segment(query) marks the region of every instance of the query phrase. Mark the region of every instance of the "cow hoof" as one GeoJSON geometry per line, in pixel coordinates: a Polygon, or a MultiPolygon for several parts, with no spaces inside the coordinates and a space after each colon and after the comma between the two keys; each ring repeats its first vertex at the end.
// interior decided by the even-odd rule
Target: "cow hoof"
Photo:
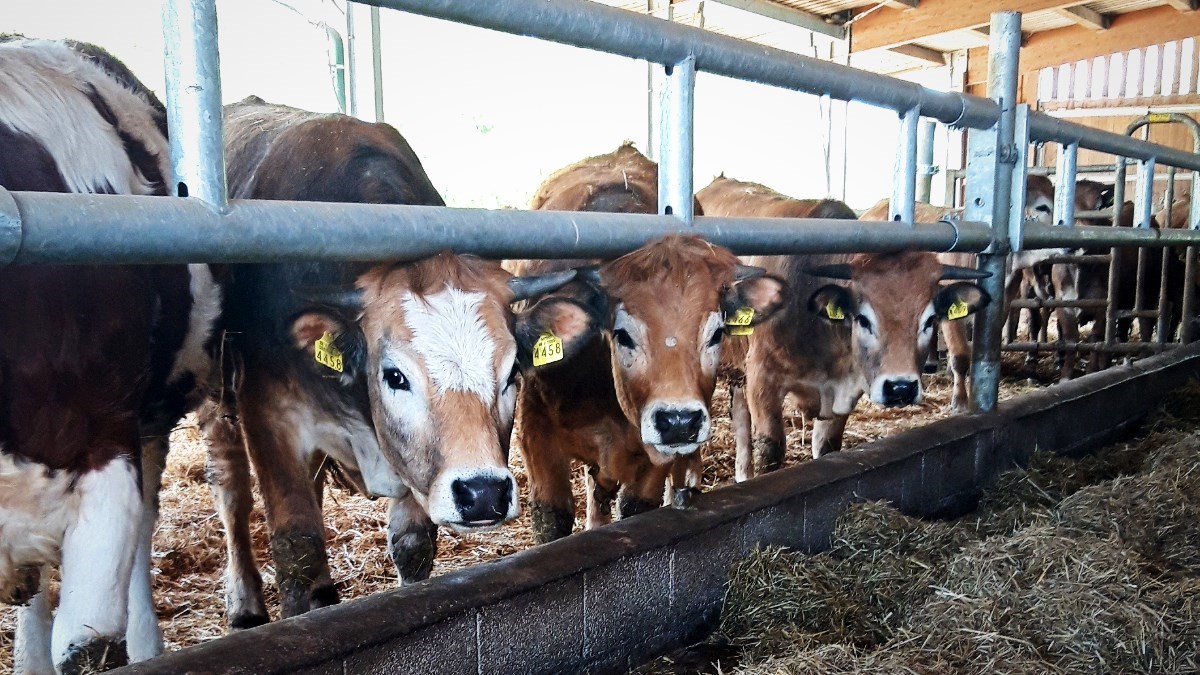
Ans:
{"type": "Polygon", "coordinates": [[[659,508],[661,506],[661,502],[643,500],[639,498],[623,495],[618,499],[619,509],[619,518],[623,519],[659,508]]]}
{"type": "Polygon", "coordinates": [[[233,614],[229,620],[229,627],[231,631],[248,629],[269,623],[269,617],[262,613],[246,611],[233,614]]]}
{"type": "Polygon", "coordinates": [[[339,594],[335,585],[324,585],[313,588],[310,594],[310,607],[313,609],[339,604],[340,600],[339,594]]]}
{"type": "Polygon", "coordinates": [[[16,569],[11,585],[7,586],[0,595],[0,602],[12,605],[27,605],[38,592],[40,587],[40,566],[34,565],[26,565],[16,569]]]}
{"type": "Polygon", "coordinates": [[[390,554],[397,571],[401,585],[418,582],[426,579],[430,576],[436,555],[437,527],[431,524],[427,529],[423,528],[415,531],[398,532],[391,537],[390,554]]]}
{"type": "Polygon", "coordinates": [[[546,543],[570,535],[574,526],[574,516],[571,511],[540,503],[534,502],[530,507],[532,526],[536,543],[546,543]]]}
{"type": "Polygon", "coordinates": [[[700,493],[699,489],[689,487],[674,489],[672,499],[672,507],[682,509],[691,506],[695,499],[700,493]]]}
{"type": "Polygon", "coordinates": [[[124,640],[111,638],[97,637],[80,644],[76,644],[69,647],[63,659],[58,665],[58,671],[63,675],[82,675],[109,670],[128,664],[128,657],[124,640]]]}
{"type": "Polygon", "coordinates": [[[783,445],[769,438],[756,438],[753,443],[754,475],[759,475],[776,470],[781,467],[784,458],[785,450],[783,445]]]}

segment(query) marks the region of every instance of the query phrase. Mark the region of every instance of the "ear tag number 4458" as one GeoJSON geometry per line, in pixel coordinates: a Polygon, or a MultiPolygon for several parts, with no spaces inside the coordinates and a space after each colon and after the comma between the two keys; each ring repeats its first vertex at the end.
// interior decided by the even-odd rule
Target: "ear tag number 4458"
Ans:
{"type": "Polygon", "coordinates": [[[538,367],[564,359],[563,343],[561,339],[551,333],[543,333],[535,343],[532,350],[532,362],[534,367],[538,367]]]}
{"type": "Polygon", "coordinates": [[[967,304],[963,300],[959,299],[954,302],[947,310],[947,318],[950,320],[954,320],[965,317],[969,314],[969,309],[967,304]]]}
{"type": "Polygon", "coordinates": [[[728,334],[734,336],[747,336],[752,334],[755,329],[751,326],[754,316],[754,310],[750,307],[741,307],[735,311],[733,315],[726,318],[726,325],[728,330],[728,334]]]}
{"type": "Polygon", "coordinates": [[[334,344],[334,339],[330,332],[326,331],[314,344],[314,359],[319,363],[339,373],[343,372],[343,354],[334,344]]]}

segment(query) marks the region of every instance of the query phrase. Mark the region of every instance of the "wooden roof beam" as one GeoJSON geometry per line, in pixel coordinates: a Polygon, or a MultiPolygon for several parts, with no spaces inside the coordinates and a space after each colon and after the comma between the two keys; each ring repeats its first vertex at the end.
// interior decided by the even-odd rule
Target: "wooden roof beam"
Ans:
{"type": "Polygon", "coordinates": [[[800,27],[815,32],[827,35],[839,39],[844,39],[846,35],[846,30],[843,26],[827,23],[823,17],[807,12],[766,0],[709,0],[714,3],[724,5],[800,27]]]}
{"type": "MultiPolygon", "coordinates": [[[[916,9],[900,10],[886,6],[863,16],[852,23],[852,51],[864,51],[877,48],[888,48],[959,30],[987,27],[996,4],[971,0],[923,0],[916,9]]],[[[1005,3],[1004,10],[1019,11],[1026,14],[1069,7],[1075,7],[1086,4],[1087,0],[1011,0],[1005,3]]]]}
{"type": "Polygon", "coordinates": [[[884,0],[887,6],[890,7],[901,10],[913,9],[918,7],[920,0],[884,0]]]}
{"type": "Polygon", "coordinates": [[[1166,4],[1182,12],[1193,11],[1200,8],[1200,0],[1165,0],[1165,4],[1166,4]]]}
{"type": "Polygon", "coordinates": [[[1108,29],[1111,23],[1111,16],[1104,14],[1085,6],[1079,6],[1073,7],[1060,8],[1053,11],[1058,15],[1070,20],[1074,23],[1085,28],[1095,31],[1099,31],[1108,29]]]}
{"type": "Polygon", "coordinates": [[[945,66],[948,62],[947,54],[933,49],[913,44],[907,44],[891,48],[889,51],[926,62],[938,66],[945,66]]]}

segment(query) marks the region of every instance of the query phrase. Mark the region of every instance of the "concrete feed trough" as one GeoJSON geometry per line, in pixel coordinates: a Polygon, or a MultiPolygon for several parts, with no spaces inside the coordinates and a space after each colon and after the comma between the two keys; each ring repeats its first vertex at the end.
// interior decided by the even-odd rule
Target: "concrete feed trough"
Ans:
{"type": "Polygon", "coordinates": [[[239,633],[121,670],[130,673],[500,673],[623,672],[660,654],[691,643],[715,625],[730,564],[758,545],[785,545],[812,552],[827,548],[835,517],[853,499],[886,499],[913,515],[957,515],[973,509],[981,487],[1002,470],[1025,461],[1036,448],[1078,454],[1114,440],[1132,431],[1168,391],[1200,374],[1200,345],[1194,345],[1029,394],[1000,405],[994,413],[952,418],[816,461],[702,495],[689,510],[662,509],[403,589],[377,595],[239,633]]]}

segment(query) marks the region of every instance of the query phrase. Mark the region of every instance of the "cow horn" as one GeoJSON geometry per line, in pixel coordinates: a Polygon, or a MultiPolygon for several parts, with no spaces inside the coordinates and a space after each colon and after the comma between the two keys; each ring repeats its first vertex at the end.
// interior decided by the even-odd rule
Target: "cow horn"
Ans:
{"type": "Polygon", "coordinates": [[[949,265],[943,265],[943,269],[940,280],[975,280],[990,277],[992,273],[965,267],[949,265]]]}
{"type": "Polygon", "coordinates": [[[843,263],[839,264],[831,264],[808,268],[802,270],[808,275],[835,279],[848,280],[852,279],[852,267],[848,264],[843,263]]]}
{"type": "Polygon", "coordinates": [[[361,288],[332,286],[328,287],[298,288],[294,291],[296,296],[305,301],[313,304],[324,305],[351,311],[357,311],[361,309],[363,292],[361,288]]]}
{"type": "Polygon", "coordinates": [[[735,282],[740,282],[761,277],[766,274],[766,270],[762,267],[738,264],[736,267],[734,276],[735,282]]]}
{"type": "Polygon", "coordinates": [[[514,276],[508,282],[509,287],[513,294],[512,302],[514,302],[531,298],[556,290],[576,277],[576,270],[570,269],[562,271],[530,276],[514,276]]]}

